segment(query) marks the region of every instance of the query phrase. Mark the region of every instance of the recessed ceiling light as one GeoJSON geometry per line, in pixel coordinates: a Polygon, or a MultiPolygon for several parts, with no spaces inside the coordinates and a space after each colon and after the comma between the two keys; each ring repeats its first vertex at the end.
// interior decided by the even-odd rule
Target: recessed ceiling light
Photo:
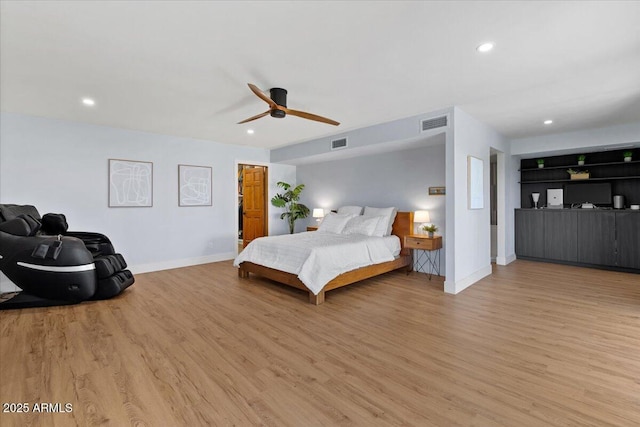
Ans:
{"type": "Polygon", "coordinates": [[[247,133],[251,135],[254,134],[254,130],[253,129],[249,129],[248,128],[247,133]]]}
{"type": "Polygon", "coordinates": [[[492,50],[494,46],[494,44],[490,42],[489,42],[481,44],[477,47],[477,51],[484,53],[488,52],[492,50]]]}
{"type": "Polygon", "coordinates": [[[87,106],[94,106],[95,104],[95,100],[90,98],[83,98],[82,101],[83,104],[87,106]]]}
{"type": "Polygon", "coordinates": [[[549,125],[553,123],[553,120],[547,119],[549,120],[545,120],[543,123],[546,125],[549,125]]]}

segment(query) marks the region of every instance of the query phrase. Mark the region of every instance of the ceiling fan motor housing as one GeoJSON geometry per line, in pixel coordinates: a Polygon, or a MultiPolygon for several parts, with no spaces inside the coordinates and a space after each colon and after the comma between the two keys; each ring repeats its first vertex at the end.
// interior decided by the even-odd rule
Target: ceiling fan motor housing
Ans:
{"type": "MultiPolygon", "coordinates": [[[[270,88],[270,98],[278,105],[286,108],[287,106],[286,102],[287,94],[287,90],[280,88],[270,88]]],[[[277,118],[284,118],[287,114],[283,111],[275,109],[270,110],[270,116],[277,118]]]]}

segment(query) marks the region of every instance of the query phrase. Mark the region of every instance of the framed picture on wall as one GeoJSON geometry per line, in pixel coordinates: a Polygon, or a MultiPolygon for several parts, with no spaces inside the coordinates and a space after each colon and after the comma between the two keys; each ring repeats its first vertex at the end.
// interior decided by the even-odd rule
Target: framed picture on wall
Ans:
{"type": "Polygon", "coordinates": [[[179,206],[183,207],[194,206],[212,206],[212,167],[187,165],[178,165],[179,187],[179,206]]]}
{"type": "Polygon", "coordinates": [[[429,195],[444,195],[446,194],[444,185],[441,187],[429,187],[429,195]]]}
{"type": "Polygon", "coordinates": [[[484,205],[483,182],[483,160],[472,156],[468,156],[468,209],[483,209],[484,205]]]}
{"type": "Polygon", "coordinates": [[[108,159],[109,186],[108,193],[108,207],[152,207],[153,203],[153,163],[151,162],[117,159],[108,159]]]}

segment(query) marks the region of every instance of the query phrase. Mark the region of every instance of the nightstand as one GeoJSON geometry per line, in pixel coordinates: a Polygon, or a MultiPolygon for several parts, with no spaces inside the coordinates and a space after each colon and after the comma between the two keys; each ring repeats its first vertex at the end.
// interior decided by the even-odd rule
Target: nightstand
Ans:
{"type": "Polygon", "coordinates": [[[316,231],[318,230],[318,226],[307,226],[306,230],[309,231],[316,231]]]}
{"type": "Polygon", "coordinates": [[[440,251],[442,247],[442,236],[429,237],[426,235],[407,235],[404,239],[404,247],[413,250],[413,257],[416,261],[418,270],[423,270],[423,267],[428,266],[428,271],[429,279],[430,281],[433,274],[440,276],[440,251]],[[416,251],[418,252],[416,257],[416,251]]]}

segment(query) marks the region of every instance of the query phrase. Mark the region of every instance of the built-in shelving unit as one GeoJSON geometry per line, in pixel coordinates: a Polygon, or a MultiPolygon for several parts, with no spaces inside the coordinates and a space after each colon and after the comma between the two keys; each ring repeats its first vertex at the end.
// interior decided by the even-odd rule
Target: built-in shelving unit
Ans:
{"type": "Polygon", "coordinates": [[[635,160],[623,162],[623,154],[627,149],[556,156],[522,159],[520,167],[521,203],[522,208],[533,208],[531,193],[540,193],[539,207],[546,205],[546,190],[552,188],[562,188],[566,183],[593,182],[611,182],[613,194],[624,195],[628,204],[640,204],[640,148],[632,149],[635,160]],[[587,171],[591,174],[589,180],[571,180],[567,170],[569,169],[587,171]],[[578,154],[584,154],[586,158],[584,165],[578,165],[578,154]],[[540,169],[537,165],[537,158],[544,158],[544,167],[540,169]]]}

